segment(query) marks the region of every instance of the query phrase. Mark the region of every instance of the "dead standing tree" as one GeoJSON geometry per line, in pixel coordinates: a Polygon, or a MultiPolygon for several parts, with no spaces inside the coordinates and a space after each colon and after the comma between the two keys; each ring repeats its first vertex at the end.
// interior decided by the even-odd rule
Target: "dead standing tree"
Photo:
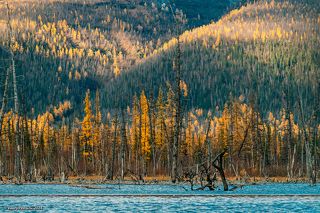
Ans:
{"type": "Polygon", "coordinates": [[[208,156],[207,163],[205,162],[199,165],[202,169],[202,173],[204,173],[206,178],[207,184],[200,188],[198,188],[203,190],[203,189],[207,187],[211,190],[214,190],[214,181],[216,181],[216,173],[214,173],[212,178],[211,171],[212,169],[211,164],[219,173],[224,187],[224,191],[228,191],[228,184],[225,175],[223,165],[223,158],[226,153],[228,149],[226,148],[221,152],[212,160],[211,161],[212,156],[211,151],[211,142],[209,138],[208,140],[211,124],[211,122],[212,118],[209,118],[209,122],[206,134],[206,138],[205,140],[207,144],[208,148],[208,156]]]}
{"type": "MultiPolygon", "coordinates": [[[[4,90],[2,100],[2,102],[0,114],[0,136],[2,133],[2,128],[4,115],[4,111],[7,103],[8,88],[8,84],[10,72],[10,70],[8,67],[6,74],[4,86],[4,90]]],[[[6,152],[5,148],[6,148],[3,144],[2,137],[0,137],[1,149],[1,155],[0,160],[1,158],[0,167],[0,177],[2,176],[5,171],[6,156],[6,152]]]]}
{"type": "Polygon", "coordinates": [[[118,113],[116,113],[115,117],[113,123],[114,121],[114,135],[112,145],[112,151],[111,162],[111,166],[109,175],[109,179],[112,180],[113,180],[115,171],[115,163],[116,151],[116,147],[118,135],[118,113]]]}
{"type": "Polygon", "coordinates": [[[124,110],[122,110],[122,116],[121,114],[122,119],[121,128],[121,143],[120,147],[121,165],[121,180],[124,180],[125,170],[125,157],[127,141],[126,130],[126,123],[124,110]]]}
{"type": "Polygon", "coordinates": [[[173,140],[172,155],[172,164],[171,179],[174,184],[177,180],[179,175],[178,174],[179,151],[179,145],[182,123],[182,105],[181,100],[182,102],[181,80],[181,54],[180,37],[181,29],[180,27],[183,22],[183,15],[181,14],[175,14],[172,9],[171,4],[169,4],[173,18],[176,24],[177,28],[177,44],[176,51],[173,63],[173,70],[175,74],[175,91],[174,100],[175,112],[173,140]]]}
{"type": "Polygon", "coordinates": [[[225,154],[227,151],[227,149],[223,149],[225,150],[223,151],[217,155],[213,161],[212,160],[212,165],[217,169],[220,175],[221,179],[222,182],[224,187],[224,191],[228,191],[228,185],[225,175],[223,167],[223,158],[225,154]],[[216,163],[217,161],[217,165],[216,163]]]}
{"type": "Polygon", "coordinates": [[[301,88],[297,87],[298,98],[298,104],[300,113],[302,129],[304,139],[306,155],[306,173],[307,177],[310,181],[311,184],[315,184],[316,179],[315,177],[316,173],[314,172],[313,174],[312,169],[313,168],[314,168],[313,162],[313,158],[311,148],[311,142],[309,139],[308,131],[306,127],[307,126],[305,117],[305,113],[304,111],[302,98],[300,89],[301,88]]]}
{"type": "MultiPolygon", "coordinates": [[[[12,45],[13,39],[13,35],[11,23],[11,14],[8,2],[7,1],[6,7],[7,5],[7,12],[8,22],[7,20],[8,43],[10,58],[10,70],[12,74],[13,93],[14,105],[14,114],[13,118],[14,118],[15,140],[16,149],[15,158],[15,175],[19,184],[20,182],[21,184],[22,165],[21,167],[21,147],[20,142],[18,121],[19,115],[18,93],[17,88],[16,72],[15,65],[14,53],[11,47],[12,45]]],[[[6,84],[8,84],[8,79],[9,75],[7,75],[6,78],[6,84]]],[[[1,111],[1,121],[3,116],[3,111],[1,111]]]]}

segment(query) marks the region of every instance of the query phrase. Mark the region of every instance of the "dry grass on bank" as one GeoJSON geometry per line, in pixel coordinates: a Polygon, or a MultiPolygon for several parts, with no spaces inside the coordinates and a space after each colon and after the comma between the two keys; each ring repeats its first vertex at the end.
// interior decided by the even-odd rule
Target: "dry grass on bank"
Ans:
{"type": "MultiPolygon", "coordinates": [[[[144,177],[144,181],[139,181],[132,177],[126,176],[123,181],[118,177],[114,177],[114,180],[107,180],[104,176],[94,175],[89,176],[71,176],[66,179],[63,183],[61,182],[60,177],[55,176],[54,181],[44,181],[38,178],[36,182],[27,182],[28,184],[71,184],[71,185],[76,184],[172,184],[170,176],[160,176],[152,177],[154,176],[144,177]]],[[[307,183],[309,179],[305,178],[293,178],[289,179],[288,177],[246,177],[248,178],[240,177],[228,177],[227,180],[229,184],[244,184],[244,185],[272,183],[307,183]]],[[[16,178],[10,178],[2,176],[1,184],[12,184],[17,183],[16,178]]],[[[195,183],[200,183],[200,179],[195,179],[195,183]]],[[[189,184],[187,180],[185,180],[179,183],[184,183],[189,184]]],[[[218,177],[218,184],[220,181],[220,177],[218,177]]]]}

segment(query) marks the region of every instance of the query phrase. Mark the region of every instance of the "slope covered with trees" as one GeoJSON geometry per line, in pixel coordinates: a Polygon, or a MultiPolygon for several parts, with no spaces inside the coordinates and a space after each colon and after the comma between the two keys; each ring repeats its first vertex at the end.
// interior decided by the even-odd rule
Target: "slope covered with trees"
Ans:
{"type": "MultiPolygon", "coordinates": [[[[18,60],[16,68],[19,75],[23,75],[26,80],[20,81],[22,91],[21,95],[31,100],[24,105],[29,113],[33,107],[35,114],[45,112],[50,104],[56,104],[68,100],[74,106],[72,111],[79,115],[80,111],[79,105],[87,89],[95,90],[113,84],[113,80],[123,73],[131,69],[132,65],[139,64],[155,50],[159,48],[177,33],[176,26],[169,3],[171,3],[173,11],[180,17],[179,27],[181,32],[193,25],[199,26],[210,19],[193,20],[193,15],[188,14],[188,19],[182,10],[190,10],[190,5],[177,2],[167,2],[157,1],[152,2],[135,0],[113,1],[104,1],[100,0],[92,1],[69,0],[65,1],[49,0],[33,1],[35,0],[17,1],[10,1],[11,24],[14,32],[14,48],[15,56],[18,60]]],[[[4,48],[7,43],[7,9],[5,4],[0,4],[1,40],[4,48]]],[[[0,46],[1,69],[5,70],[7,66],[6,61],[8,55],[0,46]]],[[[219,17],[226,8],[212,6],[217,12],[210,13],[210,17],[219,17]]],[[[209,3],[203,2],[196,2],[200,9],[209,3]]],[[[5,76],[0,76],[2,83],[5,76]]],[[[102,101],[104,108],[106,101],[102,101]]]]}
{"type": "MultiPolygon", "coordinates": [[[[22,96],[31,98],[32,102],[26,102],[27,112],[34,108],[36,113],[45,111],[48,105],[69,100],[75,106],[79,105],[87,89],[94,90],[110,82],[120,74],[149,55],[154,49],[159,47],[165,41],[172,37],[172,31],[174,27],[172,15],[168,8],[154,3],[141,1],[123,1],[119,2],[107,1],[91,1],[87,3],[83,1],[10,1],[9,5],[11,18],[10,24],[14,35],[12,48],[17,59],[16,71],[26,78],[20,83],[23,90],[22,96]]],[[[5,51],[8,42],[7,11],[6,4],[2,3],[0,7],[1,31],[1,42],[3,46],[0,57],[1,69],[5,70],[7,66],[6,61],[8,57],[5,51]]],[[[79,112],[80,108],[73,108],[79,112]]],[[[2,75],[2,82],[5,80],[2,75]]],[[[182,28],[186,27],[182,23],[182,28]]]]}
{"type": "MultiPolygon", "coordinates": [[[[216,23],[210,24],[184,33],[179,37],[181,41],[182,67],[183,79],[188,86],[189,107],[199,107],[209,109],[217,106],[221,108],[230,97],[238,97],[243,94],[247,102],[254,101],[258,104],[262,113],[268,113],[268,111],[279,110],[284,107],[287,99],[291,104],[291,108],[295,108],[298,94],[303,101],[303,105],[311,112],[318,92],[319,66],[319,7],[312,8],[307,4],[284,2],[264,2],[250,4],[232,12],[216,23]]],[[[108,93],[113,95],[116,90],[130,97],[142,89],[155,92],[159,86],[173,79],[172,60],[178,39],[174,38],[155,51],[144,63],[138,65],[129,72],[124,74],[115,80],[107,89],[108,93]]],[[[112,100],[112,95],[108,95],[105,99],[112,100]]],[[[123,103],[127,104],[124,99],[123,103]]]]}
{"type": "MultiPolygon", "coordinates": [[[[5,105],[9,110],[1,110],[0,147],[0,176],[15,177],[19,180],[35,181],[41,177],[48,181],[55,175],[101,175],[108,179],[130,177],[136,180],[159,175],[171,176],[172,181],[187,180],[191,182],[196,178],[212,185],[217,169],[223,178],[222,165],[227,175],[245,179],[251,176],[285,176],[289,179],[305,177],[315,183],[318,173],[320,129],[319,39],[319,7],[293,2],[261,1],[234,10],[217,22],[188,31],[144,53],[143,57],[130,61],[130,55],[114,39],[120,38],[120,33],[110,39],[113,31],[72,24],[65,20],[45,21],[41,15],[34,20],[26,18],[22,23],[12,19],[4,29],[14,32],[13,38],[3,42],[1,67],[10,67],[9,72],[30,70],[23,75],[27,80],[34,79],[34,84],[23,79],[25,90],[20,96],[21,110],[11,110],[13,106],[5,105]],[[219,157],[219,165],[214,164],[219,157]],[[72,109],[78,112],[71,115],[72,109]],[[28,91],[30,85],[35,87],[28,91]]],[[[175,21],[184,23],[184,15],[178,10],[175,21]]],[[[129,30],[130,35],[139,37],[137,33],[129,30]]],[[[11,101],[4,98],[2,104],[11,101]]],[[[127,32],[123,29],[115,32],[127,32]]]]}

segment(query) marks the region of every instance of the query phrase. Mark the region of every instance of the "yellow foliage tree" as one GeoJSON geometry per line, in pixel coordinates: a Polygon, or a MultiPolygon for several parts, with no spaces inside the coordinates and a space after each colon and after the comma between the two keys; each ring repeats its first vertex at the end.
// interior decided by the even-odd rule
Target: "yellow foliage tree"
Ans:
{"type": "Polygon", "coordinates": [[[119,67],[118,62],[117,54],[115,48],[113,50],[113,70],[114,74],[116,77],[119,76],[121,71],[119,67]]]}
{"type": "Polygon", "coordinates": [[[142,153],[146,159],[149,159],[150,155],[150,131],[149,116],[148,112],[149,108],[148,107],[148,101],[145,95],[144,91],[142,91],[140,98],[141,116],[141,137],[142,153]]]}
{"type": "Polygon", "coordinates": [[[92,154],[93,140],[93,124],[92,120],[93,118],[91,106],[90,95],[90,90],[87,90],[86,95],[84,102],[84,109],[85,115],[83,120],[81,124],[82,125],[80,138],[82,143],[83,149],[83,155],[85,156],[89,156],[92,154]]]}

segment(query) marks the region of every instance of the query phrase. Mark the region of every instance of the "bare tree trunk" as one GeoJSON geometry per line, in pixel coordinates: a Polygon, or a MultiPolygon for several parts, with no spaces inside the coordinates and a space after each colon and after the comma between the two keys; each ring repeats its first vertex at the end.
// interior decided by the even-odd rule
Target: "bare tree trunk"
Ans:
{"type": "Polygon", "coordinates": [[[149,114],[150,132],[150,141],[152,152],[152,157],[153,171],[153,175],[155,178],[156,174],[156,164],[155,147],[155,141],[154,126],[155,128],[154,121],[154,108],[153,99],[152,92],[149,100],[151,101],[147,101],[148,105],[148,110],[149,108],[148,114],[149,114]]]}
{"type": "Polygon", "coordinates": [[[209,169],[212,159],[212,153],[211,140],[209,138],[209,133],[211,128],[211,124],[212,118],[208,118],[208,127],[206,133],[205,141],[207,146],[207,166],[209,169]]]}
{"type": "Polygon", "coordinates": [[[142,151],[142,141],[141,143],[142,135],[142,116],[141,107],[140,105],[139,122],[140,120],[139,125],[139,137],[138,148],[139,162],[138,166],[139,174],[138,174],[140,178],[141,179],[142,179],[144,172],[144,165],[145,165],[144,161],[144,157],[142,151]]]}
{"type": "MultiPolygon", "coordinates": [[[[299,130],[299,141],[301,145],[301,165],[305,165],[304,164],[304,147],[305,147],[304,143],[302,139],[301,132],[301,130],[299,130]]],[[[301,174],[305,173],[304,172],[303,166],[301,168],[301,174]]]]}
{"type": "Polygon", "coordinates": [[[224,191],[228,191],[228,185],[225,175],[223,167],[223,157],[227,151],[227,149],[224,150],[224,151],[217,155],[215,159],[214,159],[212,163],[213,165],[218,171],[220,175],[221,179],[222,182],[224,187],[224,191]],[[218,161],[218,165],[216,165],[215,161],[218,161]]]}
{"type": "Polygon", "coordinates": [[[50,136],[50,127],[49,114],[48,112],[47,119],[47,132],[48,136],[47,139],[48,147],[47,164],[47,174],[51,181],[52,171],[51,161],[52,149],[52,145],[51,141],[52,143],[50,136]]]}
{"type": "Polygon", "coordinates": [[[315,136],[314,143],[314,154],[313,159],[314,157],[313,162],[313,169],[312,180],[312,184],[315,185],[317,181],[317,172],[318,174],[317,165],[317,140],[315,136]]]}
{"type": "Polygon", "coordinates": [[[16,149],[15,166],[15,175],[19,184],[21,181],[21,170],[22,172],[21,163],[21,147],[19,137],[18,117],[19,115],[18,108],[19,110],[18,99],[17,85],[16,78],[16,74],[15,65],[14,54],[11,48],[11,40],[13,37],[11,23],[11,15],[9,5],[7,2],[7,7],[8,23],[7,21],[9,37],[8,35],[9,43],[9,49],[11,60],[11,66],[13,81],[14,104],[14,125],[16,149]]]}
{"type": "Polygon", "coordinates": [[[104,174],[104,172],[103,171],[106,163],[105,160],[106,156],[105,155],[105,139],[107,136],[105,134],[104,130],[102,130],[102,134],[105,136],[102,137],[101,144],[101,151],[100,149],[101,155],[100,153],[101,157],[100,173],[100,175],[104,174]]]}
{"type": "MultiPolygon", "coordinates": [[[[10,70],[8,67],[6,74],[6,76],[4,86],[4,93],[3,93],[1,109],[0,114],[0,136],[2,135],[2,130],[4,114],[5,107],[7,103],[8,84],[10,70]]],[[[0,177],[4,174],[2,173],[6,170],[4,168],[6,164],[6,149],[5,145],[2,140],[2,137],[0,137],[1,155],[0,158],[1,159],[0,166],[0,177]]]]}
{"type": "Polygon", "coordinates": [[[121,137],[121,146],[120,150],[121,160],[121,179],[124,180],[125,160],[125,149],[127,141],[126,132],[126,124],[124,116],[124,111],[122,111],[122,120],[121,137]]]}
{"type": "Polygon", "coordinates": [[[71,138],[71,144],[72,142],[71,149],[71,165],[74,171],[75,169],[75,168],[76,162],[75,164],[76,158],[76,151],[74,137],[74,133],[73,131],[74,127],[74,123],[72,123],[71,138]]]}
{"type": "Polygon", "coordinates": [[[176,110],[175,115],[174,134],[173,149],[172,170],[172,174],[171,178],[173,183],[175,183],[178,177],[178,168],[179,148],[179,143],[181,127],[181,85],[180,87],[181,79],[181,58],[180,41],[178,36],[177,50],[176,57],[174,63],[174,69],[176,77],[176,82],[175,88],[176,86],[175,97],[175,108],[176,110]]]}
{"type": "Polygon", "coordinates": [[[302,106],[302,96],[301,98],[299,87],[298,89],[298,99],[299,97],[298,104],[299,106],[301,119],[303,131],[305,141],[306,159],[306,170],[307,176],[312,183],[312,161],[311,150],[309,142],[307,133],[305,120],[304,115],[303,107],[302,106]]]}
{"type": "Polygon", "coordinates": [[[116,113],[114,121],[114,136],[112,146],[112,158],[110,175],[110,179],[113,180],[114,174],[115,161],[115,157],[116,153],[115,153],[117,138],[117,133],[118,129],[117,131],[118,125],[118,116],[116,113]]]}
{"type": "Polygon", "coordinates": [[[6,74],[6,76],[4,86],[4,91],[2,99],[2,102],[0,114],[0,134],[2,130],[3,119],[4,115],[4,110],[7,103],[7,99],[8,87],[8,83],[10,71],[10,68],[8,68],[6,74]]]}
{"type": "Polygon", "coordinates": [[[295,163],[296,149],[296,145],[294,145],[293,150],[293,151],[290,164],[290,174],[293,179],[294,173],[294,167],[295,163]]]}
{"type": "Polygon", "coordinates": [[[317,142],[318,138],[318,129],[319,131],[317,124],[318,126],[317,122],[320,118],[320,111],[318,107],[319,107],[320,103],[320,81],[318,78],[317,93],[317,97],[315,105],[315,109],[314,124],[314,164],[313,173],[312,184],[315,185],[317,181],[317,175],[318,171],[317,164],[319,156],[317,153],[318,151],[318,146],[317,142]]]}
{"type": "Polygon", "coordinates": [[[33,177],[32,178],[33,164],[33,154],[32,137],[33,130],[32,127],[32,121],[31,123],[30,132],[31,134],[29,136],[28,120],[25,112],[24,119],[24,138],[25,136],[24,142],[28,142],[25,144],[26,150],[26,155],[25,153],[26,159],[26,166],[28,181],[32,181],[33,177]]]}

